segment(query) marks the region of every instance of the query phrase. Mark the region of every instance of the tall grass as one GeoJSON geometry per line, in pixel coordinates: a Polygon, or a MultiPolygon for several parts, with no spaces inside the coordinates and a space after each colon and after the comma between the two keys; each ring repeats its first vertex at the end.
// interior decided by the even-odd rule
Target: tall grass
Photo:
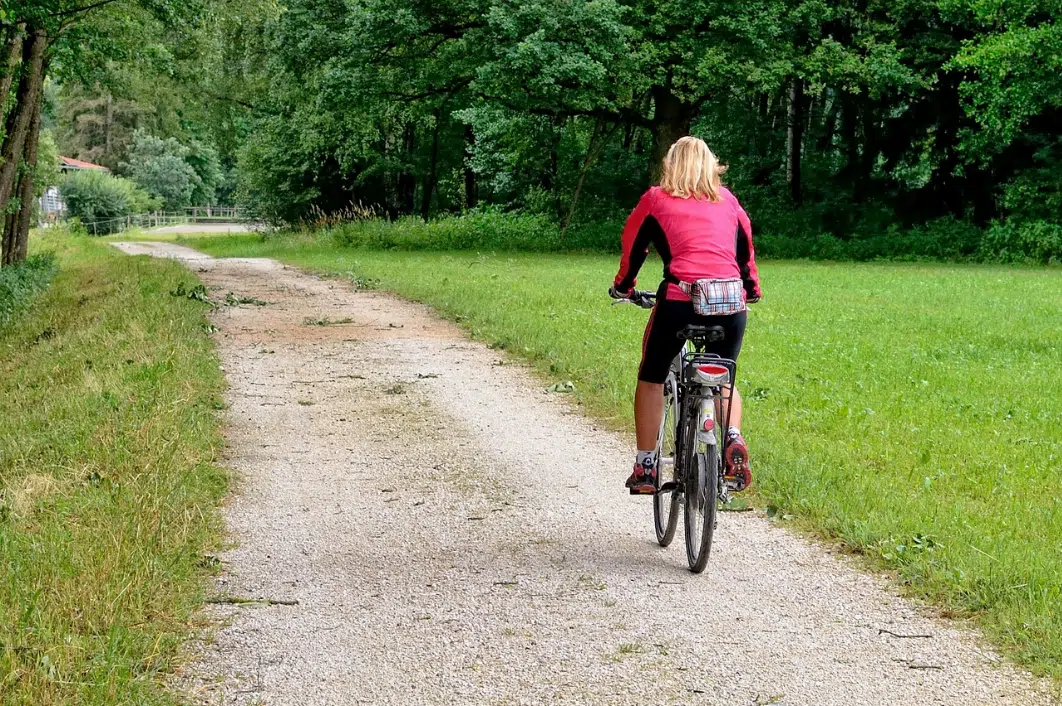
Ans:
{"type": "MultiPolygon", "coordinates": [[[[753,309],[738,376],[747,402],[745,433],[752,446],[758,503],[774,506],[802,526],[857,550],[895,573],[908,589],[958,615],[973,617],[1008,654],[1036,670],[1062,676],[1062,487],[1058,471],[1062,452],[1062,272],[1047,269],[927,265],[843,265],[765,261],[761,268],[766,299],[753,309]]],[[[605,293],[617,265],[613,257],[393,252],[343,249],[323,240],[230,238],[198,240],[196,246],[217,255],[268,256],[321,272],[379,281],[381,287],[432,305],[481,338],[524,357],[547,377],[575,381],[576,395],[590,413],[626,428],[645,312],[609,307],[605,293]]],[[[654,284],[659,264],[647,263],[643,280],[654,284]]]]}
{"type": "Polygon", "coordinates": [[[445,215],[426,222],[416,217],[407,217],[394,221],[376,218],[359,219],[331,224],[320,230],[315,236],[330,238],[338,245],[345,247],[406,250],[499,250],[535,252],[584,251],[610,252],[618,248],[618,233],[623,223],[577,224],[565,231],[545,216],[515,212],[488,211],[482,212],[475,211],[462,215],[445,215]]]}
{"type": "Polygon", "coordinates": [[[207,556],[220,538],[217,505],[226,487],[226,476],[213,462],[220,443],[216,411],[224,382],[205,328],[203,305],[168,293],[193,278],[176,263],[123,256],[104,244],[83,239],[53,238],[44,245],[58,250],[61,269],[50,288],[0,336],[0,699],[5,705],[112,704],[167,704],[173,701],[161,681],[173,667],[211,562],[207,556]]]}
{"type": "Polygon", "coordinates": [[[49,252],[33,255],[24,262],[0,269],[0,329],[4,328],[19,312],[26,308],[35,296],[47,287],[57,270],[55,255],[49,252]]]}
{"type": "MultiPolygon", "coordinates": [[[[893,224],[861,229],[848,238],[840,238],[792,223],[779,230],[780,215],[774,214],[776,218],[759,225],[754,221],[756,251],[759,259],[805,259],[819,261],[928,261],[1062,264],[1062,226],[1039,221],[997,223],[986,229],[952,218],[941,218],[922,225],[906,228],[893,224]]],[[[308,228],[298,235],[316,240],[330,239],[340,246],[384,250],[437,251],[574,252],[618,253],[623,223],[622,213],[611,220],[575,223],[565,231],[550,218],[539,214],[493,211],[472,211],[461,215],[443,215],[426,222],[417,217],[406,217],[393,221],[375,217],[371,212],[350,220],[320,217],[318,227],[308,228]]],[[[282,232],[281,237],[290,238],[292,234],[282,232]]]]}

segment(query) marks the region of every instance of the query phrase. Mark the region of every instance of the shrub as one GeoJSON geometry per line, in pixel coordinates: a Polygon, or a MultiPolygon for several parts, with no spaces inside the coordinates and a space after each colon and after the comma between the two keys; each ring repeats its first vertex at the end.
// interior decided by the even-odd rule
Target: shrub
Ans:
{"type": "Polygon", "coordinates": [[[1032,261],[1045,264],[1062,262],[1062,225],[1040,220],[1022,221],[1012,219],[1002,223],[996,223],[986,233],[981,246],[982,258],[1006,262],[1032,261]]]}
{"type": "Polygon", "coordinates": [[[895,260],[943,259],[947,260],[968,259],[977,256],[983,235],[982,231],[972,224],[947,217],[905,230],[895,224],[877,231],[869,231],[848,239],[841,239],[828,234],[789,236],[780,236],[773,233],[756,233],[757,255],[767,259],[800,259],[869,261],[878,259],[895,260]]]}
{"type": "Polygon", "coordinates": [[[16,314],[25,308],[36,294],[46,288],[58,269],[54,254],[47,253],[32,256],[22,263],[0,269],[0,329],[12,320],[16,314]]]}
{"type": "Polygon", "coordinates": [[[60,190],[70,216],[76,217],[89,233],[97,235],[107,234],[118,230],[122,219],[129,215],[146,212],[158,207],[159,202],[153,199],[129,180],[116,177],[99,170],[81,170],[69,174],[62,182],[60,190]]]}
{"type": "Polygon", "coordinates": [[[329,231],[337,243],[344,246],[384,249],[419,250],[504,250],[542,252],[560,249],[560,229],[544,216],[530,214],[482,211],[468,213],[461,216],[450,215],[426,222],[414,217],[407,217],[392,221],[377,219],[338,224],[329,231]]]}
{"type": "Polygon", "coordinates": [[[331,225],[324,230],[341,246],[381,249],[416,250],[485,250],[541,252],[575,251],[618,252],[623,224],[617,221],[603,221],[573,224],[564,232],[550,217],[538,214],[485,210],[468,212],[462,215],[448,215],[426,222],[416,217],[407,217],[392,221],[381,219],[361,219],[331,225]]]}
{"type": "MultiPolygon", "coordinates": [[[[793,231],[754,224],[757,257],[764,259],[801,259],[845,261],[896,260],[967,260],[1012,262],[1031,261],[1043,263],[1062,262],[1062,226],[1044,221],[1010,221],[985,231],[971,223],[949,216],[908,228],[895,224],[873,228],[869,224],[850,239],[802,229],[800,222],[793,231]]],[[[446,216],[427,222],[412,216],[392,221],[376,218],[328,223],[318,231],[342,246],[375,249],[420,250],[480,250],[546,252],[618,252],[623,224],[619,219],[575,222],[564,233],[551,217],[537,214],[486,210],[446,216]]]]}

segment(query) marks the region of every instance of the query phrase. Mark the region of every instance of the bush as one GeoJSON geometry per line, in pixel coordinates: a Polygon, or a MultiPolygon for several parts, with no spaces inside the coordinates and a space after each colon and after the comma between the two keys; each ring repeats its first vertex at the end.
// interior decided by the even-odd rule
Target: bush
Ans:
{"type": "Polygon", "coordinates": [[[580,251],[603,252],[618,252],[622,222],[602,222],[574,224],[565,232],[549,217],[536,214],[488,210],[470,212],[463,215],[448,215],[426,222],[416,217],[407,217],[396,220],[373,219],[339,223],[324,230],[341,246],[380,249],[419,250],[487,250],[538,252],[580,251]]]}
{"type": "Polygon", "coordinates": [[[116,177],[99,170],[79,170],[68,175],[61,183],[60,190],[70,216],[76,217],[90,234],[101,235],[117,231],[126,216],[146,212],[158,207],[160,202],[150,197],[130,180],[116,177]]]}
{"type": "MultiPolygon", "coordinates": [[[[848,239],[796,229],[797,235],[778,235],[780,231],[754,225],[756,254],[760,259],[802,259],[844,261],[892,260],[897,261],[928,260],[1062,263],[1062,226],[1043,221],[1009,221],[985,231],[966,221],[945,217],[906,229],[894,224],[864,231],[848,239]]],[[[575,223],[565,232],[547,215],[486,210],[457,215],[449,215],[427,222],[413,216],[391,221],[376,218],[331,224],[318,231],[342,246],[376,249],[460,251],[479,250],[545,252],[618,252],[623,224],[619,219],[575,223]]]]}
{"type": "Polygon", "coordinates": [[[469,213],[462,216],[446,216],[427,222],[415,217],[407,217],[392,221],[373,219],[340,224],[329,230],[336,243],[345,246],[384,249],[419,250],[513,250],[537,252],[551,251],[560,248],[559,230],[548,218],[538,215],[486,211],[469,213]]]}
{"type": "Polygon", "coordinates": [[[874,232],[870,232],[847,239],[841,239],[828,234],[795,236],[781,236],[770,233],[758,233],[755,238],[757,255],[767,259],[809,259],[842,261],[897,260],[957,260],[974,258],[978,253],[984,232],[972,224],[947,217],[905,230],[896,225],[874,232]]]}
{"type": "Polygon", "coordinates": [[[54,254],[46,253],[33,256],[21,263],[0,269],[0,328],[6,326],[16,314],[25,308],[36,294],[46,288],[58,269],[54,254]]]}
{"type": "Polygon", "coordinates": [[[1005,262],[1018,262],[1031,261],[1046,264],[1062,262],[1062,225],[1040,220],[1026,221],[1010,220],[1006,222],[994,224],[986,233],[981,246],[981,258],[1005,262]]]}

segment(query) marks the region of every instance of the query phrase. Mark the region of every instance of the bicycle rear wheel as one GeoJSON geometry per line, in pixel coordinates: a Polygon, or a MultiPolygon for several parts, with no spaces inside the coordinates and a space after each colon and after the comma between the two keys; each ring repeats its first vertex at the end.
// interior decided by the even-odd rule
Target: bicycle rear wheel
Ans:
{"type": "Polygon", "coordinates": [[[696,443],[694,435],[691,439],[690,463],[685,467],[685,503],[684,510],[686,547],[689,566],[694,573],[701,573],[706,566],[709,558],[716,520],[719,465],[720,459],[716,445],[703,445],[696,443]],[[697,450],[696,446],[703,446],[702,450],[697,450]]]}
{"type": "Polygon", "coordinates": [[[657,470],[657,485],[658,491],[653,498],[654,526],[658,543],[663,547],[669,546],[675,535],[679,513],[680,492],[674,483],[678,477],[677,466],[679,461],[678,436],[679,412],[677,379],[673,371],[664,383],[664,415],[657,448],[658,465],[657,470]],[[661,492],[660,488],[666,484],[670,484],[669,488],[661,492]]]}

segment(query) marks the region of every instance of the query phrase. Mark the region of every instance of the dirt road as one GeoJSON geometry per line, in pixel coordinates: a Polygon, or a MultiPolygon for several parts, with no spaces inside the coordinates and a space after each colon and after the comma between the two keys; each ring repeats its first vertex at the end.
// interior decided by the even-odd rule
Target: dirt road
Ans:
{"type": "Polygon", "coordinates": [[[999,662],[974,634],[925,616],[876,579],[752,513],[722,515],[709,569],[698,577],[686,571],[681,536],[665,551],[652,540],[650,504],[621,487],[631,458],[629,441],[597,429],[518,365],[472,341],[419,305],[310,276],[266,260],[215,260],[176,245],[118,244],[125,252],[182,258],[221,300],[229,291],[269,303],[219,308],[214,318],[222,363],[230,381],[227,461],[241,478],[225,514],[235,547],[224,554],[219,594],[298,603],[294,605],[253,603],[216,609],[225,622],[190,668],[186,686],[203,702],[214,704],[631,704],[803,705],[1048,704],[1043,685],[999,662]]]}

